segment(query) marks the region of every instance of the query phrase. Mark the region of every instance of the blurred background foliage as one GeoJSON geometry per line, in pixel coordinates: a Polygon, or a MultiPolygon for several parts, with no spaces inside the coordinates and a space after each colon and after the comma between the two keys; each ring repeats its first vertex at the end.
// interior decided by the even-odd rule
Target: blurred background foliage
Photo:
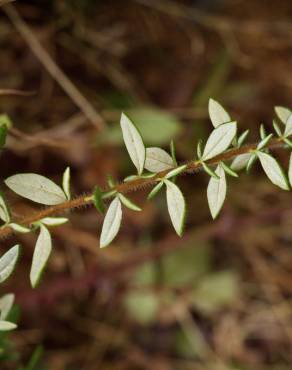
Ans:
{"type": "MultiPolygon", "coordinates": [[[[210,217],[205,194],[207,178],[204,174],[180,178],[188,203],[186,235],[179,240],[172,230],[165,207],[165,198],[162,193],[152,202],[145,202],[146,190],[133,194],[133,199],[144,207],[140,215],[126,210],[121,233],[113,245],[101,252],[98,248],[98,234],[102,219],[92,208],[72,213],[68,225],[53,229],[54,252],[42,285],[35,292],[30,288],[28,275],[35,235],[22,235],[23,255],[14,275],[1,289],[2,293],[15,292],[17,305],[12,318],[20,324],[18,331],[0,336],[1,369],[44,370],[134,370],[139,369],[172,370],[287,370],[292,368],[292,251],[292,220],[291,193],[281,191],[268,182],[258,167],[250,175],[242,174],[240,181],[229,178],[229,193],[220,218],[213,222],[210,217]]],[[[171,1],[165,0],[19,0],[0,10],[0,113],[8,114],[14,125],[0,158],[1,178],[19,172],[38,172],[58,182],[65,167],[71,165],[74,194],[90,191],[96,184],[105,187],[108,173],[118,180],[130,174],[133,169],[121,140],[119,121],[121,111],[126,111],[140,129],[147,145],[168,148],[171,139],[175,140],[179,161],[193,158],[197,139],[206,137],[211,128],[207,115],[207,102],[210,97],[218,99],[238,122],[240,130],[250,129],[251,140],[256,140],[260,122],[272,128],[273,105],[291,106],[292,76],[292,1],[200,0],[171,1]],[[35,55],[35,38],[49,54],[59,69],[55,74],[47,68],[48,54],[35,55]],[[25,96],[4,93],[8,88],[31,92],[25,96]],[[78,107],[75,100],[79,92],[84,98],[78,107]],[[66,79],[75,85],[75,89],[66,89],[66,79]],[[96,121],[88,116],[88,106],[96,121]]],[[[34,205],[16,197],[2,187],[14,212],[14,218],[34,211],[34,205]]],[[[287,153],[278,152],[280,160],[287,166],[287,153]]],[[[2,240],[2,251],[11,245],[11,241],[2,240]]]]}

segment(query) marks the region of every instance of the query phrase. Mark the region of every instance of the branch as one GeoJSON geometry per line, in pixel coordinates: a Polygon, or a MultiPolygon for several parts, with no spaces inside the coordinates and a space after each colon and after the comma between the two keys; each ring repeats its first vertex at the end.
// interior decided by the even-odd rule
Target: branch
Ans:
{"type": "MultiPolygon", "coordinates": [[[[72,210],[93,204],[93,194],[76,197],[75,199],[64,202],[60,204],[48,207],[30,216],[22,218],[17,222],[20,224],[28,227],[43,218],[65,213],[72,210]]],[[[168,173],[179,166],[157,173],[153,178],[141,178],[118,184],[114,189],[106,189],[105,193],[115,191],[124,194],[140,190],[146,187],[153,186],[168,173]]],[[[242,154],[250,153],[257,148],[258,143],[253,143],[237,148],[231,149],[205,162],[209,165],[214,166],[222,161],[229,161],[242,154]]],[[[182,174],[184,173],[191,174],[202,170],[202,163],[199,161],[193,160],[186,163],[186,167],[182,174]]],[[[13,229],[8,225],[4,225],[0,230],[0,238],[7,238],[13,235],[14,233],[13,229]]],[[[281,138],[275,138],[270,141],[266,148],[271,149],[284,146],[281,138]]],[[[110,197],[106,196],[107,200],[110,197]]]]}

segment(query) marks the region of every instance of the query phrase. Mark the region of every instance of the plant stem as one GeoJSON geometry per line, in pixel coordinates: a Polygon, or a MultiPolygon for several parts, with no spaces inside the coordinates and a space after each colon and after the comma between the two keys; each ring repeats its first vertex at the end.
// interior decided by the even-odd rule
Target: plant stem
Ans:
{"type": "MultiPolygon", "coordinates": [[[[60,204],[48,207],[32,215],[33,216],[24,217],[18,221],[19,224],[28,227],[43,218],[52,216],[68,212],[74,209],[93,204],[93,194],[76,197],[75,199],[64,202],[60,204]]],[[[131,181],[120,183],[113,189],[107,189],[106,192],[111,193],[104,197],[106,199],[110,198],[110,194],[115,194],[116,192],[125,194],[142,189],[146,187],[155,185],[162,178],[176,167],[157,173],[154,177],[148,178],[139,178],[131,181]]],[[[233,148],[205,162],[209,165],[214,166],[222,161],[229,161],[241,154],[245,154],[254,151],[257,147],[257,143],[253,143],[237,148],[233,148]]],[[[202,169],[202,162],[193,160],[186,163],[186,169],[181,173],[193,173],[202,169]]],[[[12,228],[8,225],[4,225],[0,230],[0,238],[6,238],[11,236],[14,232],[12,228]]],[[[270,149],[283,146],[283,138],[275,138],[270,141],[266,148],[270,149]]]]}

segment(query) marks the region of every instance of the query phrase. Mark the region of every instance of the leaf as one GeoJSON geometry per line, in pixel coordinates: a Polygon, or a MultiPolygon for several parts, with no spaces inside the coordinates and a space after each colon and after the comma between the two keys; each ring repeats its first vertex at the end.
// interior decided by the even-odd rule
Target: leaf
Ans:
{"type": "Polygon", "coordinates": [[[23,197],[31,200],[35,202],[47,205],[55,205],[66,201],[66,197],[64,193],[61,188],[49,179],[43,176],[36,174],[28,173],[23,174],[17,174],[10,177],[5,180],[5,184],[13,191],[19,195],[23,197]]]}
{"type": "Polygon", "coordinates": [[[0,193],[0,217],[5,223],[9,223],[10,221],[10,213],[8,208],[2,195],[0,193]]]}
{"type": "Polygon", "coordinates": [[[220,164],[224,171],[231,176],[237,178],[238,176],[239,175],[235,172],[227,165],[222,161],[221,160],[220,164]]]}
{"type": "Polygon", "coordinates": [[[177,185],[166,179],[165,182],[167,189],[166,193],[168,210],[172,223],[177,234],[180,236],[182,235],[184,225],[186,208],[184,196],[180,190],[177,185]]]}
{"type": "Polygon", "coordinates": [[[1,321],[0,322],[0,331],[10,331],[18,327],[17,326],[15,323],[14,323],[7,321],[3,321],[5,320],[1,321]]]}
{"type": "Polygon", "coordinates": [[[19,245],[15,245],[15,246],[8,250],[0,259],[0,283],[1,283],[8,279],[9,275],[10,276],[14,269],[19,256],[20,247],[19,245]]]}
{"type": "Polygon", "coordinates": [[[292,113],[291,113],[287,120],[284,133],[284,136],[287,137],[291,135],[292,135],[292,113]]]}
{"type": "Polygon", "coordinates": [[[208,175],[217,179],[219,179],[219,178],[215,172],[206,164],[203,161],[202,164],[204,171],[208,174],[210,174],[208,175]]]}
{"type": "Polygon", "coordinates": [[[149,291],[141,292],[132,290],[125,296],[124,303],[130,317],[142,324],[148,324],[155,320],[156,316],[158,312],[159,304],[159,296],[154,292],[149,291]]]}
{"type": "Polygon", "coordinates": [[[176,176],[184,171],[187,167],[186,163],[185,165],[182,165],[176,168],[175,168],[166,174],[165,178],[168,179],[173,177],[176,176]]]}
{"type": "Polygon", "coordinates": [[[245,168],[251,156],[251,154],[249,153],[239,154],[236,158],[235,157],[231,165],[231,169],[235,171],[239,171],[245,168]]]}
{"type": "Polygon", "coordinates": [[[102,214],[106,213],[105,212],[105,208],[104,203],[102,197],[103,192],[102,191],[99,186],[95,186],[93,193],[93,202],[96,209],[102,214]]]}
{"type": "Polygon", "coordinates": [[[0,148],[3,148],[5,146],[6,142],[6,140],[8,129],[6,125],[1,125],[0,128],[0,148]]]}
{"type": "MultiPolygon", "coordinates": [[[[175,115],[157,108],[149,107],[139,107],[126,111],[126,114],[129,115],[143,138],[145,145],[150,146],[161,146],[166,145],[182,131],[182,125],[175,115]]],[[[110,125],[103,133],[98,135],[98,143],[102,143],[119,145],[123,143],[121,131],[118,125],[110,125]]]]}
{"type": "Polygon", "coordinates": [[[15,231],[21,233],[29,233],[31,230],[28,228],[24,226],[20,225],[16,223],[10,223],[9,226],[10,227],[15,231]]]}
{"type": "Polygon", "coordinates": [[[219,176],[219,180],[218,180],[213,177],[211,177],[207,188],[207,197],[210,211],[213,219],[215,219],[219,213],[224,203],[226,197],[227,187],[225,172],[219,164],[214,172],[219,176]]]}
{"type": "Polygon", "coordinates": [[[278,124],[274,119],[273,122],[273,126],[275,131],[280,138],[282,135],[281,129],[278,124]]]}
{"type": "Polygon", "coordinates": [[[275,111],[279,119],[280,119],[282,123],[286,124],[287,121],[289,116],[291,115],[291,110],[290,110],[287,108],[280,106],[276,106],[275,109],[275,111]]]}
{"type": "Polygon", "coordinates": [[[292,153],[291,151],[289,163],[288,177],[289,179],[290,185],[292,188],[292,153]]]}
{"type": "Polygon", "coordinates": [[[122,194],[120,193],[119,192],[118,196],[120,200],[124,205],[125,206],[130,209],[134,211],[142,211],[142,209],[135,204],[129,199],[122,194]]]}
{"type": "Polygon", "coordinates": [[[121,202],[117,196],[111,203],[106,213],[102,228],[100,240],[100,246],[101,248],[105,247],[111,243],[112,241],[116,236],[120,228],[122,216],[121,202]]]}
{"type": "Polygon", "coordinates": [[[239,137],[237,141],[237,146],[239,147],[243,146],[242,145],[246,139],[249,133],[249,130],[245,130],[239,137]]]}
{"type": "Polygon", "coordinates": [[[198,285],[195,289],[193,295],[192,302],[196,308],[203,312],[207,314],[211,314],[216,311],[221,310],[228,305],[232,304],[233,301],[238,297],[239,291],[238,279],[234,272],[226,270],[207,275],[207,276],[200,281],[198,285]]]}
{"type": "Polygon", "coordinates": [[[170,143],[170,150],[173,163],[174,166],[177,166],[176,151],[175,146],[173,138],[170,143]]]}
{"type": "Polygon", "coordinates": [[[35,288],[38,284],[46,266],[50,255],[52,250],[52,242],[50,233],[48,229],[42,223],[40,227],[40,232],[37,240],[33,255],[32,263],[30,273],[30,281],[33,288],[35,288]]]}
{"type": "Polygon", "coordinates": [[[62,183],[63,190],[68,200],[72,199],[71,198],[70,187],[70,177],[71,179],[70,167],[67,167],[65,171],[64,172],[63,176],[62,183]]]}
{"type": "Polygon", "coordinates": [[[5,294],[0,300],[0,321],[6,320],[7,316],[8,316],[11,309],[13,305],[15,297],[14,294],[10,293],[9,294],[5,294]]]}
{"type": "Polygon", "coordinates": [[[212,158],[218,155],[223,152],[228,148],[236,134],[237,128],[237,122],[230,122],[221,125],[214,129],[208,139],[203,153],[202,159],[207,160],[212,158]]]}
{"type": "Polygon", "coordinates": [[[139,175],[141,175],[143,171],[145,162],[146,152],[144,144],[141,136],[137,129],[127,116],[122,112],[121,121],[121,125],[123,137],[126,147],[132,161],[137,169],[139,175]]]}
{"type": "Polygon", "coordinates": [[[148,171],[156,173],[162,171],[167,170],[173,167],[173,161],[171,156],[164,150],[160,148],[156,147],[151,147],[146,149],[146,154],[145,167],[148,171]]]}
{"type": "Polygon", "coordinates": [[[222,124],[226,123],[231,121],[231,118],[224,108],[216,101],[213,99],[209,99],[208,109],[209,111],[209,115],[212,123],[215,128],[222,124]]]}
{"type": "Polygon", "coordinates": [[[278,162],[270,155],[262,152],[258,152],[257,154],[263,168],[267,176],[271,181],[274,184],[285,190],[289,190],[289,185],[283,170],[282,169],[278,162]]]}
{"type": "Polygon", "coordinates": [[[268,134],[270,135],[264,137],[258,144],[257,146],[257,150],[260,150],[264,148],[270,141],[273,136],[272,132],[271,134],[268,134]]]}
{"type": "Polygon", "coordinates": [[[62,217],[47,217],[40,220],[41,223],[47,226],[59,226],[64,224],[68,222],[69,221],[68,218],[62,217]]]}
{"type": "Polygon", "coordinates": [[[150,193],[148,195],[147,199],[149,200],[153,198],[160,190],[163,187],[164,183],[162,180],[161,182],[160,182],[154,186],[150,193]]]}

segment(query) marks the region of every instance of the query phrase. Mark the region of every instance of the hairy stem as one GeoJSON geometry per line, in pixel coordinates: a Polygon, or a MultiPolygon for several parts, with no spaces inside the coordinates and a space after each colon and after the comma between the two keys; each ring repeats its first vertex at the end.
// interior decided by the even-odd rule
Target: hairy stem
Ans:
{"type": "MultiPolygon", "coordinates": [[[[88,205],[93,204],[93,196],[92,195],[84,195],[57,205],[48,207],[32,215],[33,216],[24,217],[17,222],[24,226],[29,226],[43,218],[65,213],[72,210],[88,205]]],[[[114,191],[125,194],[142,189],[146,187],[154,185],[169,172],[176,168],[176,167],[157,173],[154,177],[148,178],[140,178],[118,184],[114,189],[108,189],[108,191],[114,191]]],[[[251,152],[255,150],[257,146],[257,143],[253,143],[237,148],[233,148],[205,162],[212,166],[213,166],[222,161],[229,161],[238,156],[239,155],[251,152]]],[[[193,160],[186,163],[186,169],[181,173],[193,173],[202,169],[202,163],[199,161],[193,160]]],[[[0,238],[6,238],[10,236],[14,233],[13,229],[8,225],[4,225],[0,230],[0,238]]],[[[283,146],[283,142],[282,138],[276,138],[271,140],[267,146],[270,149],[283,146]]]]}

